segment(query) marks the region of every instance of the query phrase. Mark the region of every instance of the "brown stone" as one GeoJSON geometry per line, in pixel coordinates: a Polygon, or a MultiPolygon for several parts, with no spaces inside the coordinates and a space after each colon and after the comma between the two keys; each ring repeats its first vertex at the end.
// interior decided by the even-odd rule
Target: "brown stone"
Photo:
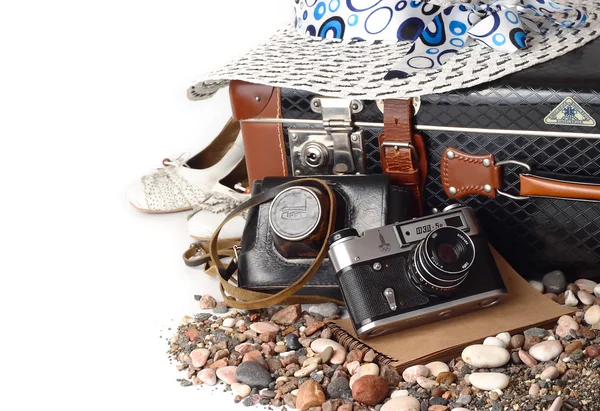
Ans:
{"type": "Polygon", "coordinates": [[[436,377],[436,382],[448,386],[455,382],[457,378],[457,377],[454,373],[450,372],[442,372],[436,377]]]}
{"type": "Polygon", "coordinates": [[[273,344],[272,342],[268,344],[267,343],[263,343],[261,346],[263,354],[266,356],[271,356],[275,353],[274,349],[274,345],[270,345],[273,344]]]}
{"type": "Polygon", "coordinates": [[[259,339],[263,342],[266,343],[270,342],[274,342],[277,334],[274,332],[267,332],[259,335],[259,339]]]}
{"type": "Polygon", "coordinates": [[[325,326],[325,323],[321,321],[318,321],[313,324],[305,329],[304,334],[307,336],[309,336],[313,334],[321,329],[325,326]]]}
{"type": "Polygon", "coordinates": [[[346,358],[346,362],[348,363],[356,361],[361,362],[363,361],[365,353],[363,351],[359,350],[351,350],[348,354],[346,358]]]}
{"type": "Polygon", "coordinates": [[[217,351],[214,356],[214,361],[217,361],[224,358],[228,358],[230,354],[228,350],[227,349],[224,349],[217,351]]]}
{"type": "Polygon", "coordinates": [[[591,357],[596,357],[600,355],[600,344],[595,344],[586,348],[584,352],[586,356],[591,357]]]}
{"type": "Polygon", "coordinates": [[[289,393],[288,393],[283,396],[283,400],[288,407],[292,408],[296,408],[296,397],[289,393]]]}
{"type": "Polygon", "coordinates": [[[344,404],[339,407],[337,411],[351,411],[353,410],[352,405],[353,404],[344,404]]]}
{"type": "MultiPolygon", "coordinates": [[[[289,327],[282,331],[282,334],[284,337],[297,331],[294,327],[289,327]]],[[[298,332],[296,332],[297,337],[298,336],[298,332]]]]}
{"type": "Polygon", "coordinates": [[[428,408],[428,411],[444,411],[448,410],[448,407],[444,405],[433,405],[428,408]]]}
{"type": "Polygon", "coordinates": [[[567,290],[573,291],[572,292],[575,294],[577,294],[578,291],[580,291],[580,289],[576,284],[572,283],[570,283],[569,285],[568,283],[567,290]]]}
{"type": "Polygon", "coordinates": [[[592,330],[586,327],[580,327],[580,330],[582,334],[582,336],[588,340],[592,340],[596,338],[596,333],[592,330]]]}
{"type": "Polygon", "coordinates": [[[340,399],[332,399],[322,404],[322,411],[336,411],[340,406],[344,404],[344,401],[340,399]]]}
{"type": "Polygon", "coordinates": [[[541,341],[539,337],[532,335],[525,339],[523,346],[523,350],[528,351],[529,351],[530,348],[537,344],[541,341]]]}
{"type": "Polygon", "coordinates": [[[211,296],[207,294],[202,296],[199,303],[200,309],[213,309],[217,304],[216,300],[211,296]]]}
{"type": "Polygon", "coordinates": [[[446,391],[444,388],[440,387],[437,387],[432,390],[432,397],[441,397],[446,391]]]}
{"type": "Polygon", "coordinates": [[[242,363],[248,361],[254,361],[258,363],[266,369],[268,369],[268,366],[264,359],[262,355],[259,350],[255,350],[245,354],[242,360],[242,363]]]}
{"type": "Polygon", "coordinates": [[[198,329],[194,327],[190,327],[186,332],[185,334],[191,342],[197,339],[199,334],[198,329]]]}
{"type": "Polygon", "coordinates": [[[378,376],[371,375],[367,375],[357,379],[352,386],[352,395],[355,400],[366,405],[375,405],[380,403],[388,396],[388,385],[386,380],[378,376]]]}
{"type": "Polygon", "coordinates": [[[228,366],[228,362],[227,359],[220,359],[220,360],[213,363],[209,368],[215,370],[228,366]]]}
{"type": "Polygon", "coordinates": [[[520,334],[515,334],[517,335],[512,336],[510,341],[510,345],[512,349],[522,348],[525,341],[525,339],[524,335],[520,334]]]}
{"type": "Polygon", "coordinates": [[[452,392],[448,391],[446,392],[442,395],[442,399],[443,398],[447,400],[450,400],[448,399],[452,398],[452,392]]]}
{"type": "Polygon", "coordinates": [[[270,358],[266,360],[266,361],[269,372],[274,373],[279,370],[283,368],[282,364],[281,364],[280,360],[272,358],[270,358]]]}
{"type": "Polygon", "coordinates": [[[305,411],[312,407],[321,406],[325,401],[325,396],[320,385],[315,381],[311,379],[307,380],[300,386],[296,400],[295,408],[299,411],[305,411]]]}
{"type": "Polygon", "coordinates": [[[396,369],[389,365],[385,364],[380,366],[380,376],[386,380],[388,384],[388,387],[394,388],[400,383],[401,379],[400,375],[396,369]]]}
{"type": "Polygon", "coordinates": [[[277,324],[284,325],[288,326],[293,324],[297,321],[300,316],[302,310],[300,304],[294,304],[296,305],[291,305],[279,311],[272,316],[271,320],[277,324]]]}
{"type": "Polygon", "coordinates": [[[253,314],[251,314],[249,318],[251,322],[255,322],[259,320],[261,317],[261,315],[257,313],[253,314]]]}
{"type": "Polygon", "coordinates": [[[574,351],[578,349],[583,349],[583,345],[580,340],[576,340],[572,342],[565,347],[565,351],[567,354],[571,354],[574,351]]]}

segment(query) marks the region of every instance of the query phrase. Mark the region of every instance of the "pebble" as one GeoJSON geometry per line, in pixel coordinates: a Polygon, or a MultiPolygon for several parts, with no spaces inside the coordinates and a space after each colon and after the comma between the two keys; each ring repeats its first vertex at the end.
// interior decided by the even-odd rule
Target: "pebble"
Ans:
{"type": "Polygon", "coordinates": [[[252,389],[250,386],[243,384],[237,383],[233,383],[235,384],[231,384],[231,388],[234,395],[234,396],[238,396],[243,399],[250,395],[252,389]]]}
{"type": "Polygon", "coordinates": [[[202,368],[206,363],[208,359],[211,351],[205,348],[199,348],[192,351],[191,350],[190,356],[192,360],[192,365],[196,368],[202,368]]]}
{"type": "Polygon", "coordinates": [[[219,314],[223,314],[228,312],[230,308],[225,305],[218,305],[212,309],[213,313],[219,314]]]}
{"type": "Polygon", "coordinates": [[[571,316],[567,315],[563,315],[558,319],[556,333],[559,337],[564,338],[569,335],[571,330],[577,331],[579,329],[579,325],[571,316]]]}
{"type": "Polygon", "coordinates": [[[433,380],[430,379],[426,377],[419,376],[418,378],[417,376],[417,384],[423,388],[429,391],[436,387],[437,383],[433,380]]]}
{"type": "Polygon", "coordinates": [[[530,354],[523,350],[519,350],[518,355],[522,362],[530,367],[535,367],[533,366],[537,365],[537,360],[533,358],[530,354]]]}
{"type": "Polygon", "coordinates": [[[236,323],[236,320],[233,318],[226,318],[225,320],[224,318],[222,325],[229,328],[234,327],[236,323]]]}
{"type": "Polygon", "coordinates": [[[346,358],[346,352],[344,348],[338,343],[334,341],[329,339],[317,338],[310,344],[310,348],[316,353],[320,353],[328,347],[333,347],[334,352],[330,360],[331,364],[338,365],[343,364],[346,358]]]}
{"type": "Polygon", "coordinates": [[[537,383],[533,383],[530,388],[529,391],[529,395],[533,396],[537,396],[539,394],[540,390],[540,385],[537,383]]]}
{"type": "Polygon", "coordinates": [[[299,342],[298,337],[294,334],[288,334],[288,335],[284,337],[286,346],[287,346],[289,350],[298,350],[303,347],[302,346],[299,342]]]}
{"type": "Polygon", "coordinates": [[[202,296],[199,302],[200,309],[210,309],[214,308],[217,304],[216,300],[211,296],[207,294],[202,296]]]}
{"type": "Polygon", "coordinates": [[[402,396],[393,398],[389,401],[384,404],[380,411],[421,411],[421,406],[420,401],[416,398],[408,396],[402,396]]]}
{"type": "Polygon", "coordinates": [[[393,367],[387,364],[382,364],[380,368],[380,376],[385,379],[388,383],[388,387],[395,387],[401,382],[401,377],[397,370],[393,367]]]}
{"type": "Polygon", "coordinates": [[[541,282],[533,280],[529,281],[529,283],[532,287],[541,293],[545,292],[544,291],[544,284],[541,282]]]}
{"type": "Polygon", "coordinates": [[[559,372],[557,368],[553,366],[551,366],[547,368],[540,374],[540,379],[545,380],[553,380],[559,377],[559,372]]]}
{"type": "Polygon", "coordinates": [[[560,411],[562,407],[563,403],[561,397],[556,397],[556,398],[552,404],[548,409],[548,411],[560,411]]]}
{"type": "Polygon", "coordinates": [[[331,358],[334,352],[334,351],[333,347],[329,346],[330,347],[326,347],[319,355],[319,356],[324,364],[325,364],[330,361],[331,358]]]}
{"type": "Polygon", "coordinates": [[[524,335],[520,334],[515,334],[517,335],[512,336],[510,342],[510,347],[514,349],[518,348],[522,348],[523,345],[525,341],[525,339],[524,335]]]}
{"type": "Polygon", "coordinates": [[[595,282],[587,279],[580,279],[573,282],[580,288],[578,289],[586,291],[589,293],[594,293],[594,289],[599,285],[595,282]]]}
{"type": "Polygon", "coordinates": [[[488,337],[483,341],[483,345],[488,345],[500,347],[505,348],[506,344],[500,339],[496,337],[488,337]]]}
{"type": "Polygon", "coordinates": [[[466,347],[462,352],[461,357],[464,362],[476,368],[496,368],[505,365],[510,359],[510,354],[505,348],[488,345],[482,345],[478,344],[466,347]]]}
{"type": "Polygon", "coordinates": [[[556,294],[550,293],[546,293],[543,295],[549,298],[555,302],[558,302],[558,296],[556,294]]]}
{"type": "Polygon", "coordinates": [[[594,305],[588,309],[585,313],[584,315],[584,319],[587,324],[592,325],[597,324],[600,320],[600,306],[598,305],[594,305]]]}
{"type": "Polygon", "coordinates": [[[462,407],[457,407],[459,408],[453,408],[452,411],[470,411],[466,408],[462,407]]]}
{"type": "Polygon", "coordinates": [[[435,361],[427,364],[424,366],[426,367],[430,370],[430,374],[435,377],[437,377],[440,373],[444,372],[448,372],[451,370],[450,369],[446,363],[439,361],[435,361]]]}
{"type": "Polygon", "coordinates": [[[496,389],[503,389],[507,387],[509,383],[509,377],[504,374],[495,372],[491,372],[487,373],[474,373],[470,374],[469,380],[472,385],[477,388],[488,391],[496,389]]]}
{"type": "Polygon", "coordinates": [[[263,388],[268,387],[272,380],[271,373],[258,363],[254,361],[248,361],[240,364],[237,368],[235,375],[238,381],[254,388],[263,388]]]}
{"type": "MultiPolygon", "coordinates": [[[[226,366],[216,370],[216,376],[221,380],[227,384],[231,385],[239,382],[236,376],[236,372],[238,367],[234,366],[226,366]]],[[[246,363],[248,364],[255,364],[264,371],[264,369],[259,365],[253,362],[246,363]]]]}
{"type": "Polygon", "coordinates": [[[577,298],[585,305],[592,305],[596,302],[596,297],[588,292],[583,290],[582,290],[578,292],[577,293],[577,298]]]}
{"type": "Polygon", "coordinates": [[[318,315],[324,318],[334,317],[339,314],[339,307],[334,303],[325,303],[323,304],[317,304],[310,307],[308,311],[310,315],[318,315]]]}
{"type": "Polygon", "coordinates": [[[596,297],[599,298],[600,298],[600,284],[595,287],[594,288],[593,292],[596,297]]]}
{"type": "Polygon", "coordinates": [[[568,289],[565,293],[565,305],[573,307],[576,307],[579,303],[579,301],[573,292],[569,290],[568,289]]]}
{"type": "Polygon", "coordinates": [[[209,368],[199,371],[197,375],[201,382],[210,386],[214,386],[217,382],[217,378],[215,370],[209,368]]]}
{"type": "Polygon", "coordinates": [[[336,399],[341,398],[343,393],[349,390],[349,382],[347,378],[341,377],[335,379],[331,381],[327,387],[327,392],[330,398],[336,399]]]}
{"type": "Polygon", "coordinates": [[[298,371],[294,372],[294,377],[306,377],[312,373],[314,371],[318,369],[318,365],[313,363],[306,366],[298,371]]]}
{"type": "Polygon", "coordinates": [[[369,405],[375,405],[380,403],[387,397],[388,391],[388,386],[386,380],[376,375],[366,375],[360,377],[351,388],[352,390],[352,397],[357,401],[369,405]]]}
{"type": "Polygon", "coordinates": [[[547,292],[550,292],[555,294],[559,294],[565,291],[567,284],[566,278],[563,272],[559,270],[556,270],[548,273],[544,276],[542,281],[544,285],[547,292]]]}
{"type": "Polygon", "coordinates": [[[559,356],[563,351],[563,347],[560,341],[552,341],[548,340],[537,344],[530,348],[529,353],[532,357],[539,361],[549,361],[559,356]]]}
{"type": "Polygon", "coordinates": [[[271,321],[277,324],[284,325],[288,326],[294,324],[299,318],[302,311],[300,304],[294,304],[296,305],[291,305],[284,308],[280,310],[272,316],[271,321]]]}
{"type": "Polygon", "coordinates": [[[454,373],[450,372],[444,372],[437,375],[436,382],[444,385],[449,386],[456,381],[457,377],[454,373]]]}
{"type": "Polygon", "coordinates": [[[428,377],[430,373],[430,369],[425,366],[421,365],[417,365],[406,368],[402,374],[403,379],[407,382],[411,383],[415,383],[418,377],[420,376],[424,377],[428,377]]]}
{"type": "Polygon", "coordinates": [[[496,335],[496,337],[504,342],[504,346],[506,349],[510,343],[511,337],[510,333],[507,332],[503,332],[496,335]]]}
{"type": "Polygon", "coordinates": [[[544,338],[548,335],[548,331],[542,328],[533,327],[535,328],[531,328],[524,331],[524,335],[526,339],[530,337],[544,338]]]}
{"type": "Polygon", "coordinates": [[[391,397],[392,398],[407,396],[409,395],[409,394],[408,390],[397,390],[392,392],[391,397]]]}
{"type": "Polygon", "coordinates": [[[307,410],[312,407],[320,407],[325,401],[325,396],[320,385],[312,379],[307,379],[299,388],[296,400],[296,406],[295,408],[299,411],[303,411],[307,410]]]}
{"type": "Polygon", "coordinates": [[[377,364],[371,363],[366,363],[359,367],[358,372],[360,376],[370,375],[374,375],[378,376],[379,374],[379,367],[377,364]]]}
{"type": "Polygon", "coordinates": [[[365,354],[364,358],[363,359],[364,362],[372,362],[376,360],[377,354],[372,350],[368,350],[365,354]]]}
{"type": "Polygon", "coordinates": [[[458,404],[467,405],[472,401],[472,396],[468,394],[461,394],[456,401],[458,404]]]}
{"type": "Polygon", "coordinates": [[[360,362],[358,361],[353,361],[346,364],[346,369],[347,369],[349,374],[352,375],[354,375],[360,366],[360,362]]]}
{"type": "Polygon", "coordinates": [[[278,332],[280,328],[276,325],[272,323],[268,322],[259,322],[255,323],[252,323],[249,328],[259,334],[263,333],[272,332],[278,332]]]}
{"type": "Polygon", "coordinates": [[[567,345],[565,348],[565,353],[568,354],[572,354],[574,351],[583,349],[583,345],[581,341],[577,340],[575,340],[567,345]]]}

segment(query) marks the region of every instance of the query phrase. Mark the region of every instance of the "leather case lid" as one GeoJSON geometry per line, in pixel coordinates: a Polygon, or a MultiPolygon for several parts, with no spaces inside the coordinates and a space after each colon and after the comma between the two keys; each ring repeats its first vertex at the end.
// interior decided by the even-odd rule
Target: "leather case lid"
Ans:
{"type": "MultiPolygon", "coordinates": [[[[312,260],[304,259],[286,260],[277,253],[273,246],[272,233],[269,227],[268,216],[270,202],[250,210],[242,239],[242,249],[239,259],[238,283],[243,288],[266,291],[280,289],[289,285],[307,270],[312,260]]],[[[344,210],[338,210],[337,229],[352,227],[359,232],[385,225],[387,212],[389,192],[389,177],[385,175],[366,175],[362,176],[332,176],[320,177],[331,183],[332,188],[341,199],[344,210]]],[[[327,258],[303,291],[308,294],[326,295],[332,292],[340,298],[336,277],[327,258]]],[[[293,178],[270,177],[255,183],[253,187],[253,194],[276,186],[293,178]]],[[[405,198],[400,195],[395,198],[405,198]]]]}

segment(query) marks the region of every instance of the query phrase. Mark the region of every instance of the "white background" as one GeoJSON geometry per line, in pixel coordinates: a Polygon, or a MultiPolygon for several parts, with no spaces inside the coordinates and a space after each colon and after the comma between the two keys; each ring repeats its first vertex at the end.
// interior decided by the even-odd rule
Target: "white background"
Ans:
{"type": "Polygon", "coordinates": [[[0,1],[0,274],[0,409],[115,410],[176,410],[245,409],[233,403],[231,394],[178,386],[174,366],[167,361],[164,325],[198,311],[193,294],[210,293],[217,296],[216,280],[184,266],[180,256],[189,243],[185,213],[166,215],[144,215],[127,204],[124,187],[161,163],[161,159],[188,151],[194,153],[207,144],[231,114],[226,89],[209,101],[193,102],[186,99],[186,89],[205,72],[226,63],[293,20],[292,0],[216,0],[176,1],[134,0],[74,1],[0,1]]]}

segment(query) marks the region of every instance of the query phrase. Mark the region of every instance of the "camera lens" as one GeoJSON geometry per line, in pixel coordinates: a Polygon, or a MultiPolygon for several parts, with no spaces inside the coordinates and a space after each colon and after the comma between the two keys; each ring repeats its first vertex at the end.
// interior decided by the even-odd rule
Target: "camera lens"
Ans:
{"type": "Polygon", "coordinates": [[[453,227],[443,227],[432,232],[412,250],[409,259],[409,275],[414,284],[425,293],[440,296],[449,296],[466,278],[475,258],[475,247],[470,237],[462,231],[453,227]]]}

